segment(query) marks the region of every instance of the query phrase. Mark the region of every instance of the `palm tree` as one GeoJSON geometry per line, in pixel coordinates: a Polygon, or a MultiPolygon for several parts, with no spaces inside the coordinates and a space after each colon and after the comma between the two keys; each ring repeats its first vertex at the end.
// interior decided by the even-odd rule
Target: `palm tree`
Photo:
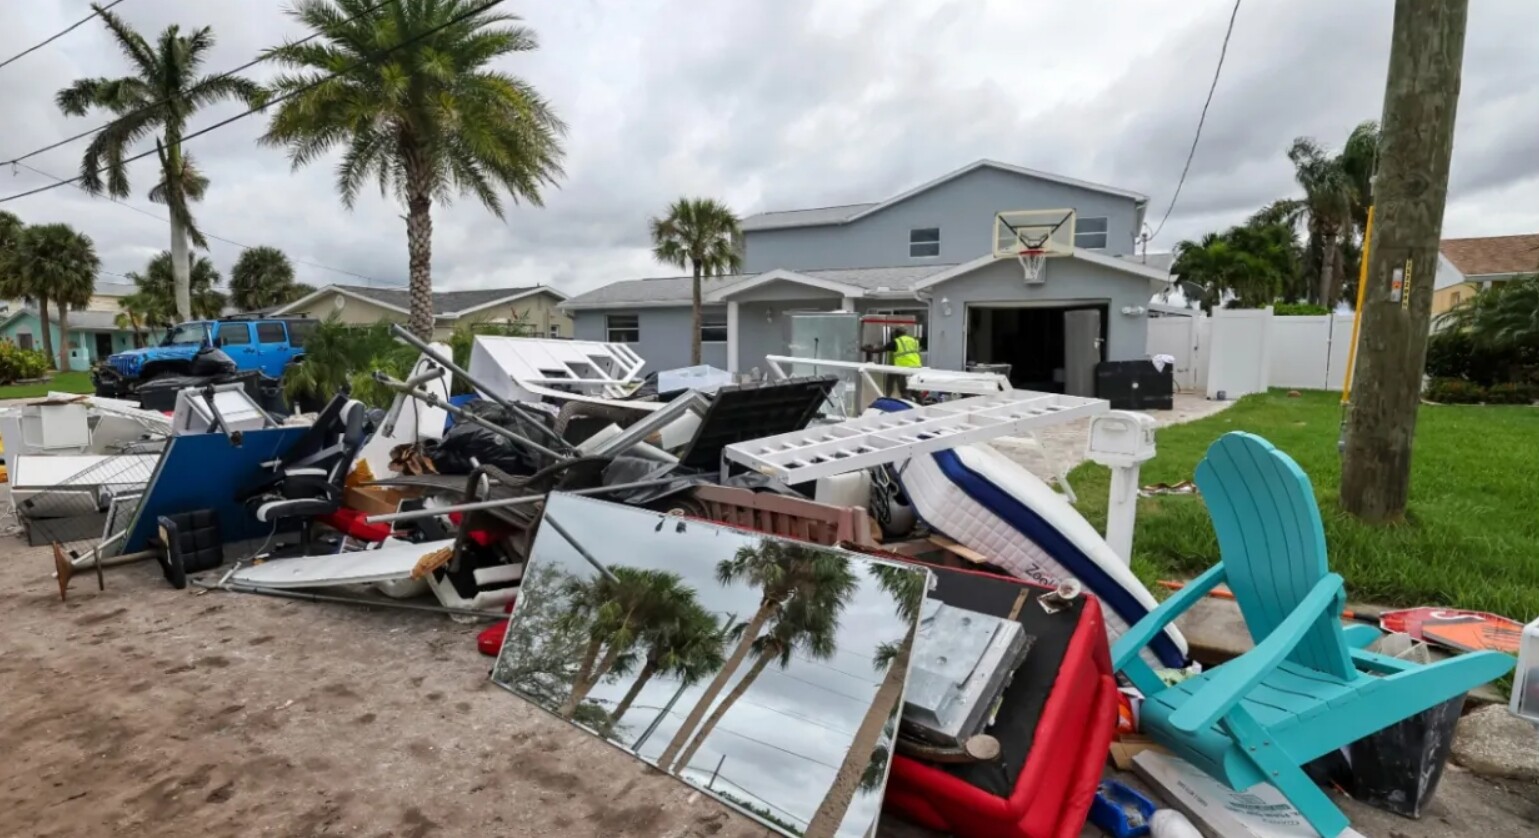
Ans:
{"type": "Polygon", "coordinates": [[[48,305],[51,300],[59,306],[59,370],[69,370],[67,312],[70,307],[81,307],[89,303],[101,264],[91,239],[65,223],[28,226],[23,233],[18,263],[26,295],[38,299],[45,355],[53,357],[48,305]]]}
{"type": "Polygon", "coordinates": [[[19,300],[25,297],[26,293],[22,276],[17,264],[22,244],[25,225],[15,214],[0,210],[0,299],[11,300],[19,300]]]}
{"type": "Polygon", "coordinates": [[[131,145],[154,134],[161,175],[148,197],[167,206],[170,217],[170,252],[175,255],[173,299],[179,321],[192,317],[189,246],[208,247],[192,216],[190,204],[204,197],[208,184],[180,143],[188,121],[202,107],[233,99],[255,108],[266,98],[261,85],[236,75],[198,76],[198,72],[215,41],[211,27],[202,27],[184,35],[174,23],[163,30],[153,47],[144,37],[112,13],[93,3],[92,8],[99,15],[132,67],[133,75],[117,78],[83,78],[58,92],[55,102],[67,116],[85,116],[93,107],[102,109],[118,117],[92,139],[82,158],[80,186],[95,195],[104,191],[116,198],[127,198],[131,193],[125,160],[131,145]]]}
{"type": "Polygon", "coordinates": [[[1531,274],[1499,282],[1462,301],[1438,317],[1437,325],[1440,329],[1449,327],[1468,331],[1477,345],[1499,350],[1516,351],[1524,350],[1539,353],[1539,274],[1531,274]]]}
{"type": "MultiPolygon", "coordinates": [[[[136,291],[127,298],[143,315],[145,323],[161,327],[169,327],[184,319],[180,314],[174,291],[175,281],[174,261],[172,253],[162,251],[148,262],[143,273],[131,272],[126,276],[136,285],[136,291]]],[[[197,319],[213,319],[222,315],[227,301],[225,295],[217,290],[221,275],[207,257],[198,256],[188,272],[189,282],[190,317],[197,319]]]]}
{"type": "Polygon", "coordinates": [[[737,216],[724,204],[709,198],[681,198],[671,204],[665,217],[650,219],[654,256],[663,263],[691,270],[693,275],[692,296],[691,364],[701,364],[702,277],[721,276],[737,272],[742,266],[742,234],[737,216]]]}
{"type": "Polygon", "coordinates": [[[696,602],[693,593],[673,613],[654,621],[643,630],[642,640],[647,650],[639,675],[610,715],[610,726],[617,725],[648,682],[656,675],[677,679],[685,686],[691,685],[720,668],[724,660],[722,647],[723,635],[715,617],[696,602]]]}
{"type": "Polygon", "coordinates": [[[673,765],[674,772],[682,772],[725,715],[748,690],[770,663],[775,663],[783,670],[789,666],[794,651],[800,649],[816,660],[828,660],[838,651],[836,641],[840,615],[849,598],[859,586],[854,574],[847,571],[830,578],[810,595],[797,596],[788,603],[769,630],[762,636],[754,639],[751,647],[755,659],[748,670],[700,727],[698,735],[686,746],[673,765]]]}
{"type": "Polygon", "coordinates": [[[259,246],[244,251],[233,265],[230,286],[232,304],[239,310],[248,311],[278,306],[298,299],[314,289],[301,292],[301,288],[309,288],[295,282],[294,269],[287,256],[275,247],[259,246]]]}
{"type": "Polygon", "coordinates": [[[1339,157],[1341,167],[1353,186],[1353,197],[1351,211],[1354,225],[1360,240],[1366,230],[1368,209],[1373,203],[1373,179],[1377,166],[1379,138],[1379,124],[1372,119],[1358,124],[1350,134],[1339,157]]]}
{"type": "Polygon", "coordinates": [[[755,613],[743,627],[738,644],[706,689],[656,763],[665,769],[672,765],[732,676],[750,652],[763,629],[794,601],[850,591],[854,581],[847,561],[835,553],[809,545],[763,538],[757,545],[739,548],[732,557],[717,564],[717,581],[725,586],[742,581],[761,590],[761,602],[755,613]],[[827,595],[819,594],[820,589],[827,589],[827,595]]]}
{"type": "Polygon", "coordinates": [[[1310,234],[1319,247],[1321,254],[1317,302],[1332,310],[1340,297],[1342,264],[1340,245],[1343,236],[1352,230],[1354,202],[1358,200],[1357,191],[1339,156],[1331,156],[1311,138],[1301,137],[1295,140],[1287,154],[1295,167],[1295,178],[1305,192],[1304,200],[1310,234]]]}
{"type": "Polygon", "coordinates": [[[331,147],[344,148],[336,183],[344,205],[351,209],[364,186],[377,182],[405,204],[410,272],[410,329],[426,341],[432,332],[431,205],[469,192],[501,219],[505,212],[499,186],[514,200],[542,206],[541,190],[561,177],[563,124],[549,104],[525,81],[487,66],[501,57],[537,49],[536,35],[513,15],[474,10],[479,0],[300,0],[290,13],[320,37],[315,41],[286,44],[269,51],[280,63],[303,71],[279,76],[272,84],[277,94],[290,95],[273,115],[264,143],[287,146],[295,168],[316,161],[331,147]],[[355,63],[364,66],[321,85],[320,80],[355,63]]]}
{"type": "Polygon", "coordinates": [[[114,316],[114,323],[117,328],[133,332],[135,348],[143,348],[146,342],[144,332],[145,321],[144,316],[146,311],[142,307],[142,299],[136,292],[120,297],[118,303],[120,311],[114,316]]]}
{"type": "Polygon", "coordinates": [[[684,588],[681,577],[670,572],[616,566],[611,568],[613,578],[601,576],[572,584],[569,594],[574,603],[573,620],[587,622],[588,643],[585,648],[569,695],[557,712],[564,718],[571,718],[593,687],[614,670],[620,658],[634,647],[646,626],[669,618],[670,612],[693,598],[693,592],[684,588]]]}
{"type": "Polygon", "coordinates": [[[873,659],[874,670],[886,672],[872,702],[856,731],[851,744],[827,794],[809,823],[804,836],[835,836],[856,792],[875,785],[871,769],[880,760],[884,771],[888,751],[882,748],[883,735],[897,718],[928,577],[923,571],[889,565],[872,565],[869,571],[880,588],[891,597],[898,617],[909,626],[901,641],[880,644],[873,659]]]}

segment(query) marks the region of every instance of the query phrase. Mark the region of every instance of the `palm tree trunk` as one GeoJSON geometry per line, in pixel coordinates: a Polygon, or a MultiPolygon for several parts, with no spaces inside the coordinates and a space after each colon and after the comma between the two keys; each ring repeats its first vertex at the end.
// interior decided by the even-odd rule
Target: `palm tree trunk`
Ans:
{"type": "Polygon", "coordinates": [[[692,709],[670,743],[658,758],[657,765],[666,771],[679,751],[683,748],[709,708],[748,653],[759,632],[779,608],[779,603],[766,599],[748,624],[737,647],[714,677],[701,698],[692,709]]]}
{"type": "Polygon", "coordinates": [[[53,352],[53,348],[50,317],[49,318],[48,300],[46,295],[40,293],[36,295],[39,303],[39,314],[43,352],[49,364],[53,365],[55,358],[53,352]]]}
{"type": "Polygon", "coordinates": [[[851,802],[860,785],[866,768],[875,753],[888,720],[896,709],[903,690],[914,639],[914,629],[910,628],[908,635],[894,657],[869,709],[857,729],[852,743],[828,792],[804,833],[804,838],[830,838],[836,834],[851,802]]]}
{"type": "Polygon", "coordinates": [[[587,645],[569,696],[557,712],[562,718],[571,719],[574,715],[579,704],[590,688],[589,683],[592,678],[592,672],[602,644],[602,637],[593,636],[587,645]]]}
{"type": "Polygon", "coordinates": [[[422,341],[432,341],[433,313],[431,267],[431,248],[432,224],[430,212],[431,198],[420,193],[408,202],[408,217],[407,221],[410,282],[410,311],[408,327],[422,341]]]}
{"type": "Polygon", "coordinates": [[[1334,263],[1338,250],[1335,236],[1331,234],[1326,234],[1321,237],[1322,245],[1320,274],[1318,283],[1320,298],[1319,303],[1329,310],[1333,308],[1334,301],[1331,295],[1334,275],[1334,263]]]}
{"type": "Polygon", "coordinates": [[[687,767],[695,754],[730,708],[747,690],[776,655],[775,651],[766,647],[757,657],[750,669],[725,698],[713,711],[700,728],[700,732],[678,758],[673,768],[674,773],[680,773],[687,767]]]}
{"type": "Polygon", "coordinates": [[[702,361],[701,328],[702,324],[702,267],[696,262],[693,266],[692,299],[691,358],[691,365],[699,365],[702,361]]]}
{"type": "Polygon", "coordinates": [[[602,658],[581,685],[580,693],[575,684],[573,694],[568,700],[574,710],[591,691],[613,668],[616,662],[623,651],[619,644],[611,643],[602,658]]]}
{"type": "Polygon", "coordinates": [[[636,679],[611,714],[610,721],[611,727],[617,725],[636,699],[643,688],[655,674],[658,667],[658,663],[654,656],[649,655],[643,668],[636,679]]]}
{"type": "Polygon", "coordinates": [[[184,323],[191,319],[190,274],[190,249],[187,232],[176,209],[184,204],[178,198],[182,189],[182,168],[179,138],[168,131],[166,156],[167,166],[165,173],[167,206],[171,208],[170,217],[171,252],[174,298],[178,318],[184,323]]]}
{"type": "Polygon", "coordinates": [[[60,336],[59,357],[60,363],[58,369],[62,372],[70,370],[69,357],[69,338],[67,320],[68,306],[61,303],[59,307],[59,330],[60,336]]]}

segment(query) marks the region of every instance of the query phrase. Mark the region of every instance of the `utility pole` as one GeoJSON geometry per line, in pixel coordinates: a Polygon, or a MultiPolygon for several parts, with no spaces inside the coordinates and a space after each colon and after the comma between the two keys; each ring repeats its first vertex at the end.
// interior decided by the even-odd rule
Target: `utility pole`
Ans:
{"type": "Polygon", "coordinates": [[[1362,333],[1347,424],[1340,498],[1344,510],[1369,522],[1390,522],[1402,518],[1409,494],[1411,454],[1421,388],[1459,92],[1469,0],[1396,0],[1374,195],[1376,219],[1362,317],[1362,333]]]}

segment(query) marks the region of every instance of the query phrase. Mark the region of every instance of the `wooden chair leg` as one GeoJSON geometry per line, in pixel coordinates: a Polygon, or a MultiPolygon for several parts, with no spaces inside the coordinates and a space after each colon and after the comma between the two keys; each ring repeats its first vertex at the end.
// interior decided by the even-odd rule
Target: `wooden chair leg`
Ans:
{"type": "Polygon", "coordinates": [[[1323,838],[1335,838],[1348,828],[1349,820],[1331,800],[1279,746],[1273,737],[1243,709],[1236,707],[1223,720],[1247,756],[1259,769],[1268,782],[1277,788],[1323,838]]]}

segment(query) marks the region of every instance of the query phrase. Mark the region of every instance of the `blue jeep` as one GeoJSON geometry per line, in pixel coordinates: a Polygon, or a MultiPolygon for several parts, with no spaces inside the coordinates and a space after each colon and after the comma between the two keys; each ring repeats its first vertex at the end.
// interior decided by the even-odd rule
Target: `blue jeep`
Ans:
{"type": "Polygon", "coordinates": [[[158,346],[131,350],[111,355],[93,369],[92,376],[97,395],[117,397],[129,394],[141,384],[163,376],[184,376],[190,373],[194,357],[205,347],[216,347],[229,356],[240,371],[257,370],[273,378],[281,377],[289,364],[303,355],[305,338],[314,330],[317,320],[296,318],[254,318],[237,316],[208,321],[192,321],[172,327],[158,346]]]}

